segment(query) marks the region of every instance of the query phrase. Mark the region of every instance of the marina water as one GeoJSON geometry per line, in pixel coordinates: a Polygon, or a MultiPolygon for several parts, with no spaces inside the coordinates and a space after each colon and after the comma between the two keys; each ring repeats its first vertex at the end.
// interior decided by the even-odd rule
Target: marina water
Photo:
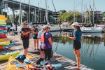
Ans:
{"type": "MultiPolygon", "coordinates": [[[[82,43],[81,50],[81,64],[83,64],[95,70],[104,70],[105,68],[105,34],[97,33],[89,33],[87,34],[86,32],[85,35],[84,33],[82,37],[82,41],[81,45],[82,43]]],[[[66,38],[63,39],[62,37],[57,37],[59,38],[55,37],[59,34],[59,35],[62,33],[58,32],[54,32],[51,34],[53,34],[55,38],[54,39],[53,48],[54,52],[56,52],[70,59],[75,60],[75,58],[73,52],[73,48],[72,44],[73,46],[73,41],[71,40],[69,40],[66,38]]]]}

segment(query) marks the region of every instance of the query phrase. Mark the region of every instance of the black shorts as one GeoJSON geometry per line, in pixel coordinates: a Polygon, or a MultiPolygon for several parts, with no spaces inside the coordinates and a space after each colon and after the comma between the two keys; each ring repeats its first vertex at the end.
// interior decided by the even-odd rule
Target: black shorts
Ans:
{"type": "Polygon", "coordinates": [[[22,39],[23,44],[23,48],[26,49],[29,47],[29,39],[22,39]]]}
{"type": "Polygon", "coordinates": [[[81,47],[81,42],[76,40],[75,39],[73,43],[73,47],[75,50],[79,50],[81,47]]]}
{"type": "Polygon", "coordinates": [[[38,34],[34,34],[33,37],[33,39],[37,39],[38,34]]]}

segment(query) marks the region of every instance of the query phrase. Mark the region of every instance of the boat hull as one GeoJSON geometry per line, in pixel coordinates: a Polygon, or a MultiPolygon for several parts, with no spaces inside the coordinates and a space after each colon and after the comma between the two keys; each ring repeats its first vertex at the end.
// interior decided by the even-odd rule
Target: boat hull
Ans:
{"type": "Polygon", "coordinates": [[[103,32],[103,28],[99,27],[81,27],[81,31],[84,33],[102,33],[103,32]]]}

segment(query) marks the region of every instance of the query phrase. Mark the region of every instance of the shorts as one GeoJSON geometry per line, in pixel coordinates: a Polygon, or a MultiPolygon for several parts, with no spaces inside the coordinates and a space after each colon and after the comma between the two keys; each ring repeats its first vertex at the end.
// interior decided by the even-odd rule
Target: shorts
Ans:
{"type": "Polygon", "coordinates": [[[81,42],[76,40],[74,40],[73,45],[73,49],[78,50],[81,48],[81,42]]]}
{"type": "Polygon", "coordinates": [[[42,41],[40,44],[40,50],[43,51],[44,51],[45,47],[45,45],[42,41]]]}
{"type": "Polygon", "coordinates": [[[22,39],[23,44],[23,48],[26,49],[29,47],[29,39],[22,39]]]}
{"type": "Polygon", "coordinates": [[[34,34],[33,37],[33,39],[37,39],[38,34],[34,34]]]}

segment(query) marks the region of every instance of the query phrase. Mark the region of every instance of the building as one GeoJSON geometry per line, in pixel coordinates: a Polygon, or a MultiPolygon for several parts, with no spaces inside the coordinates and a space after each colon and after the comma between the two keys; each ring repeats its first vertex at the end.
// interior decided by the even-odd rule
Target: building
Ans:
{"type": "MultiPolygon", "coordinates": [[[[18,23],[21,23],[23,18],[27,18],[28,22],[31,23],[29,22],[34,23],[46,23],[46,19],[47,21],[46,16],[46,9],[31,5],[24,3],[20,3],[19,1],[11,0],[0,0],[1,2],[0,1],[1,4],[0,5],[3,6],[4,6],[3,8],[5,8],[5,5],[7,7],[9,7],[13,13],[13,23],[15,21],[15,17],[17,16],[19,17],[18,21],[20,22],[18,23]],[[17,9],[19,12],[18,16],[17,14],[15,14],[15,13],[17,9]],[[24,12],[25,13],[22,12],[23,10],[24,12]]],[[[48,10],[47,14],[48,13],[47,17],[48,15],[48,19],[52,19],[50,17],[53,15],[53,11],[49,10],[48,10]],[[52,14],[50,14],[51,12],[52,14]]],[[[53,22],[51,21],[53,20],[49,20],[49,23],[53,22]]],[[[2,10],[1,8],[0,10],[2,10]]]]}

